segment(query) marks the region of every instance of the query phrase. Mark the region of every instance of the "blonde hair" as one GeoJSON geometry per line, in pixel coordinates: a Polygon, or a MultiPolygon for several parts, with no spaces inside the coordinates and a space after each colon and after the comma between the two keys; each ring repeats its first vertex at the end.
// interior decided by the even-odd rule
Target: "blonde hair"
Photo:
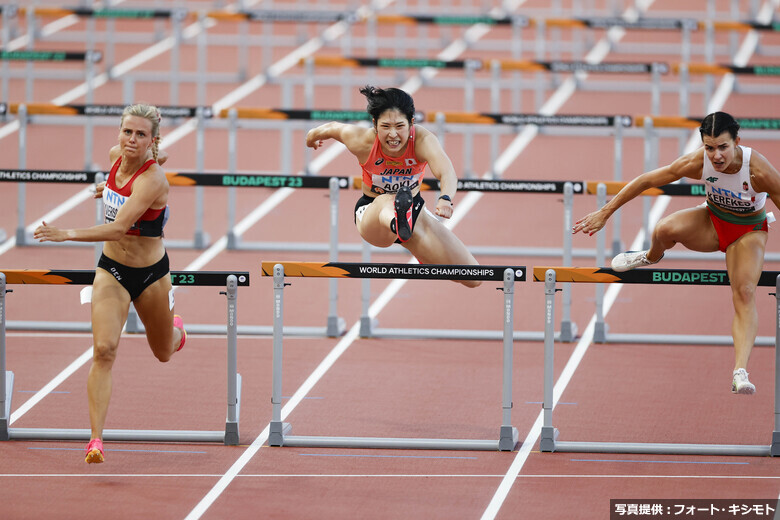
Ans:
{"type": "Polygon", "coordinates": [[[152,125],[151,133],[153,141],[152,148],[153,157],[156,162],[158,157],[159,143],[161,139],[159,135],[159,128],[161,121],[161,115],[159,110],[156,106],[140,103],[127,106],[123,111],[120,123],[120,128],[126,116],[136,116],[144,118],[150,121],[152,125]]]}

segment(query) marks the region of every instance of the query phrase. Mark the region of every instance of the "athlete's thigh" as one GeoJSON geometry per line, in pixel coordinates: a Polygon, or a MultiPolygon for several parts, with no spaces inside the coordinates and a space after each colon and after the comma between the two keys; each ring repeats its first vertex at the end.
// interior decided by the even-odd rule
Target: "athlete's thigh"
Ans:
{"type": "Polygon", "coordinates": [[[172,343],[173,337],[173,314],[174,316],[172,287],[170,276],[166,275],[146,288],[133,303],[140,319],[144,325],[148,341],[152,349],[168,349],[172,343]]]}
{"type": "Polygon", "coordinates": [[[675,241],[694,251],[707,252],[717,251],[719,246],[717,233],[709,216],[708,209],[704,206],[697,207],[680,210],[664,218],[659,224],[668,227],[675,241]]]}
{"type": "Polygon", "coordinates": [[[95,344],[100,346],[117,345],[129,311],[130,295],[111,274],[98,267],[95,271],[95,277],[92,288],[91,307],[91,316],[93,336],[95,344]]]}
{"type": "Polygon", "coordinates": [[[383,210],[393,211],[393,196],[388,194],[378,195],[370,204],[368,204],[362,207],[362,215],[358,220],[356,217],[356,225],[361,237],[373,245],[380,247],[389,247],[395,240],[395,236],[389,226],[389,222],[383,222],[380,216],[383,210]]]}
{"type": "Polygon", "coordinates": [[[751,231],[738,239],[726,249],[726,265],[732,287],[738,287],[745,284],[756,286],[763,268],[765,250],[768,234],[764,231],[751,231]]]}
{"type": "Polygon", "coordinates": [[[478,263],[468,249],[456,235],[440,221],[424,209],[420,214],[411,240],[403,244],[421,263],[464,265],[474,265],[478,263]]]}

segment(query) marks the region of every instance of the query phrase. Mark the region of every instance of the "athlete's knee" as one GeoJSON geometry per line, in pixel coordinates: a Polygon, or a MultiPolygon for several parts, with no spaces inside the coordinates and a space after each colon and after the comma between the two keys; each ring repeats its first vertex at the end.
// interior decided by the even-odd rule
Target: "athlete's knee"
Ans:
{"type": "Polygon", "coordinates": [[[154,354],[157,360],[164,363],[169,361],[172,357],[172,352],[167,353],[158,351],[159,350],[154,350],[154,354]]]}
{"type": "Polygon", "coordinates": [[[153,342],[149,340],[150,347],[154,355],[157,360],[164,363],[170,361],[173,355],[172,340],[163,342],[157,341],[153,342]]]}
{"type": "Polygon", "coordinates": [[[756,289],[755,285],[746,283],[738,283],[732,285],[732,296],[735,305],[753,305],[755,301],[755,295],[756,289]]]}
{"type": "Polygon", "coordinates": [[[164,363],[169,362],[173,355],[173,350],[170,345],[166,345],[159,348],[152,348],[152,351],[156,359],[160,362],[164,363]]]}
{"type": "Polygon", "coordinates": [[[95,342],[93,349],[93,362],[110,367],[115,362],[118,347],[118,343],[107,341],[99,340],[95,342]]]}
{"type": "Polygon", "coordinates": [[[479,287],[482,283],[481,281],[471,280],[463,280],[458,282],[469,288],[474,288],[479,287]]]}
{"type": "Polygon", "coordinates": [[[660,219],[655,227],[653,232],[656,237],[662,240],[677,240],[677,235],[678,227],[673,219],[668,216],[660,219]]]}

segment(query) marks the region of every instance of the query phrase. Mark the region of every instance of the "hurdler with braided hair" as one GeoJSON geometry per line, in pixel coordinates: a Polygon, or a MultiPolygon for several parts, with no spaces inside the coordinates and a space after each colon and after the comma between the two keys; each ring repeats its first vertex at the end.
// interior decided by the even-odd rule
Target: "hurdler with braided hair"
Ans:
{"type": "Polygon", "coordinates": [[[34,237],[42,242],[49,241],[57,242],[70,241],[93,242],[103,241],[103,253],[98,263],[92,288],[91,317],[93,337],[93,362],[89,372],[87,384],[91,438],[86,450],[86,463],[98,463],[104,460],[102,437],[112,389],[112,367],[116,358],[120,336],[132,302],[145,328],[148,344],[157,359],[164,363],[185,345],[186,335],[181,317],[174,314],[174,300],[167,253],[163,241],[163,228],[167,222],[169,185],[161,166],[167,159],[167,153],[159,150],[161,117],[158,109],[152,105],[134,104],[125,108],[121,117],[118,144],[111,148],[109,156],[112,167],[106,182],[98,185],[95,197],[104,199],[105,219],[103,224],[81,229],[60,229],[45,222],[35,230],[34,237]]]}

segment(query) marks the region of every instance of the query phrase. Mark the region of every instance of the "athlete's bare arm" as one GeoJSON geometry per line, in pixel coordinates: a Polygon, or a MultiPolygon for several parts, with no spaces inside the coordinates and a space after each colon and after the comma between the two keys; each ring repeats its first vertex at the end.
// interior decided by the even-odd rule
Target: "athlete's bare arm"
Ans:
{"type": "Polygon", "coordinates": [[[316,149],[322,146],[324,140],[333,139],[344,144],[351,153],[356,156],[361,163],[365,161],[370,153],[376,135],[374,129],[356,125],[337,122],[329,122],[312,129],[307,133],[306,140],[307,146],[316,149]]]}
{"type": "Polygon", "coordinates": [[[581,232],[592,235],[604,227],[607,221],[616,210],[648,189],[672,183],[684,177],[699,179],[703,168],[703,153],[700,148],[693,152],[683,155],[670,164],[642,174],[635,178],[623,187],[618,194],[600,209],[587,215],[575,223],[572,229],[573,233],[581,232]]]}
{"type": "MultiPolygon", "coordinates": [[[[457,176],[453,165],[436,136],[426,129],[416,125],[415,144],[415,154],[419,160],[427,162],[434,177],[440,181],[440,191],[442,195],[448,195],[454,202],[457,189],[457,176]]],[[[443,199],[438,199],[435,208],[435,214],[445,218],[451,218],[453,211],[453,204],[443,199]]]]}
{"type": "Polygon", "coordinates": [[[751,184],[756,191],[761,192],[766,192],[768,196],[776,206],[780,209],[780,174],[768,160],[754,149],[751,154],[750,165],[751,184]]]}
{"type": "Polygon", "coordinates": [[[57,242],[70,241],[96,242],[121,240],[132,226],[149,208],[153,208],[162,201],[166,200],[169,187],[166,177],[159,165],[154,164],[134,181],[131,195],[119,210],[113,222],[80,229],[62,229],[48,225],[45,221],[34,232],[34,238],[42,242],[49,241],[57,242]]]}

